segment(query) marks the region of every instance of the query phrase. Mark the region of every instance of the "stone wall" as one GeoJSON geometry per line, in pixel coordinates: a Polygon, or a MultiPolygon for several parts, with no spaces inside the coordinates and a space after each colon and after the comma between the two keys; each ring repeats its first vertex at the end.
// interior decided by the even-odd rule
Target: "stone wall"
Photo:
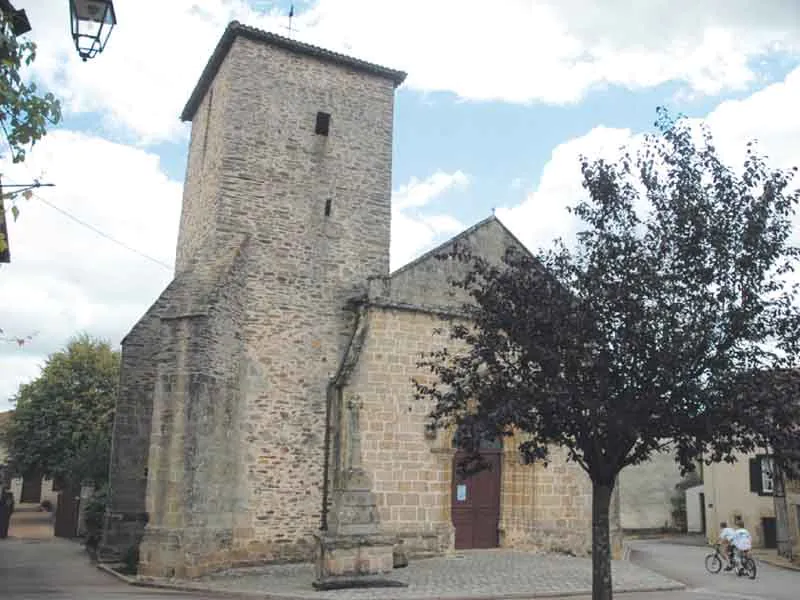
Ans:
{"type": "Polygon", "coordinates": [[[177,274],[187,270],[196,259],[203,254],[203,247],[214,245],[215,229],[215,204],[220,194],[223,171],[223,159],[226,150],[224,133],[227,128],[228,115],[237,108],[232,102],[231,82],[233,78],[231,61],[223,61],[218,70],[212,85],[203,98],[192,120],[183,193],[182,209],[177,243],[175,267],[177,274]]]}
{"type": "Polygon", "coordinates": [[[159,334],[161,325],[160,314],[168,301],[170,290],[175,286],[173,281],[122,341],[120,380],[113,425],[109,477],[109,499],[106,513],[103,538],[100,554],[110,560],[120,558],[129,548],[138,544],[147,520],[145,501],[147,482],[147,468],[150,439],[153,395],[157,374],[157,356],[160,346],[159,334]]]}
{"type": "MultiPolygon", "coordinates": [[[[591,549],[591,511],[592,489],[587,474],[575,463],[566,461],[566,451],[553,447],[549,464],[522,465],[517,451],[519,440],[507,440],[504,468],[503,493],[503,508],[501,521],[502,541],[503,546],[532,549],[540,551],[569,553],[577,555],[586,555],[591,549]]],[[[618,506],[615,502],[611,512],[612,534],[618,539],[618,506]]]]}
{"type": "Polygon", "coordinates": [[[167,319],[162,327],[162,350],[152,429],[148,507],[151,517],[142,549],[141,572],[158,576],[194,576],[220,567],[258,562],[310,559],[314,550],[313,533],[319,528],[322,502],[326,392],[329,376],[336,370],[352,327],[353,314],[345,309],[348,299],[364,293],[367,277],[388,274],[394,82],[390,80],[239,36],[235,39],[208,92],[194,116],[177,263],[182,308],[167,319]],[[222,272],[206,267],[237,244],[244,235],[249,241],[232,268],[222,272]],[[317,112],[331,114],[330,135],[315,135],[317,112]]]}
{"type": "Polygon", "coordinates": [[[796,563],[800,564],[800,480],[789,481],[786,484],[786,500],[788,511],[788,528],[790,539],[792,542],[794,559],[796,563]]]}
{"type": "MultiPolygon", "coordinates": [[[[383,532],[399,535],[411,556],[441,553],[452,546],[453,527],[451,522],[450,501],[453,453],[443,434],[436,440],[427,439],[425,433],[429,405],[414,399],[412,377],[424,375],[416,366],[420,352],[434,349],[433,329],[442,324],[438,317],[424,313],[375,308],[369,311],[369,330],[360,360],[345,394],[358,396],[363,403],[361,443],[363,466],[371,475],[383,532]]],[[[441,337],[437,343],[442,344],[447,341],[441,337]]]]}
{"type": "Polygon", "coordinates": [[[515,237],[493,216],[467,229],[452,240],[393,272],[389,278],[374,280],[371,284],[370,297],[375,302],[403,306],[433,308],[448,310],[457,309],[472,299],[463,290],[455,288],[448,283],[452,279],[461,279],[467,273],[468,267],[463,262],[456,260],[440,260],[435,256],[447,253],[455,244],[470,247],[474,253],[491,262],[499,264],[508,246],[519,246],[515,237]]]}
{"type": "Polygon", "coordinates": [[[233,100],[224,135],[222,199],[215,214],[217,236],[224,237],[235,231],[251,234],[254,252],[247,266],[246,308],[243,334],[247,350],[248,380],[242,398],[246,428],[242,460],[248,482],[241,527],[252,531],[252,552],[268,560],[308,559],[314,551],[313,533],[321,523],[327,381],[336,370],[352,329],[353,313],[344,309],[349,299],[364,292],[366,277],[387,274],[389,262],[391,171],[394,86],[391,81],[245,39],[236,40],[226,60],[231,61],[233,100]],[[331,114],[329,136],[315,135],[316,116],[319,111],[331,114]]]}
{"type": "Polygon", "coordinates": [[[243,475],[240,441],[243,437],[240,393],[244,355],[242,331],[245,265],[248,245],[243,241],[231,249],[214,269],[193,267],[194,285],[186,283],[172,295],[173,302],[164,311],[160,328],[161,349],[158,362],[158,375],[154,393],[152,433],[150,443],[147,506],[149,520],[141,547],[139,571],[141,575],[163,577],[191,577],[232,564],[234,548],[250,541],[248,532],[237,531],[235,518],[241,507],[239,494],[243,475]],[[205,296],[207,305],[200,305],[195,299],[205,296]],[[212,291],[200,293],[208,285],[212,291]]]}
{"type": "MultiPolygon", "coordinates": [[[[433,334],[443,323],[439,316],[421,311],[375,307],[369,313],[369,331],[359,364],[345,393],[358,396],[363,403],[362,422],[362,446],[364,466],[372,476],[383,531],[400,537],[412,557],[445,552],[453,548],[453,528],[451,514],[452,463],[454,453],[449,432],[438,432],[435,438],[427,437],[425,428],[430,407],[426,402],[415,400],[411,378],[423,380],[430,376],[416,366],[420,353],[433,350],[447,344],[446,336],[433,334]]],[[[591,485],[586,475],[577,464],[566,462],[564,453],[555,448],[549,466],[520,464],[517,438],[505,440],[502,480],[500,525],[502,546],[586,554],[591,545],[591,485]]],[[[620,544],[618,506],[615,502],[612,518],[615,546],[618,553],[620,544]]]]}
{"type": "MultiPolygon", "coordinates": [[[[452,549],[451,492],[453,451],[450,444],[451,435],[440,431],[435,440],[427,439],[424,432],[430,407],[414,399],[411,378],[423,380],[431,376],[416,367],[420,354],[449,344],[446,327],[443,335],[436,336],[433,331],[444,324],[441,315],[456,312],[469,297],[447,284],[448,279],[462,277],[466,269],[460,261],[436,259],[435,255],[446,252],[456,242],[467,246],[484,258],[498,264],[508,247],[519,243],[494,216],[474,226],[446,244],[384,278],[374,278],[370,283],[370,328],[362,356],[348,392],[359,395],[364,403],[367,428],[362,441],[365,465],[372,472],[384,531],[401,536],[413,556],[452,549]]],[[[505,440],[502,480],[500,525],[502,546],[585,554],[591,546],[591,483],[578,464],[566,462],[564,452],[554,448],[550,465],[520,465],[517,439],[505,440]]],[[[621,533],[619,525],[619,497],[615,493],[612,508],[612,544],[617,556],[621,550],[621,533]]]]}
{"type": "MultiPolygon", "coordinates": [[[[40,503],[48,500],[55,510],[57,504],[59,492],[53,490],[54,481],[47,478],[42,478],[40,503]]],[[[23,477],[15,477],[9,481],[9,490],[12,494],[16,503],[20,502],[23,484],[23,477]]]]}

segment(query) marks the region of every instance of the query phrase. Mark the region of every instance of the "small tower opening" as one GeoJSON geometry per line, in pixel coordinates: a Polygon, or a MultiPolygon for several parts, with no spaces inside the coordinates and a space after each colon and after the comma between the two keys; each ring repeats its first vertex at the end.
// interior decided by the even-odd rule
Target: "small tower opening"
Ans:
{"type": "Polygon", "coordinates": [[[330,113],[322,112],[318,112],[316,116],[316,120],[315,133],[319,135],[328,136],[329,134],[330,120],[331,116],[330,113]]]}
{"type": "Polygon", "coordinates": [[[327,218],[331,213],[331,209],[332,201],[330,198],[325,201],[324,214],[327,218]]]}

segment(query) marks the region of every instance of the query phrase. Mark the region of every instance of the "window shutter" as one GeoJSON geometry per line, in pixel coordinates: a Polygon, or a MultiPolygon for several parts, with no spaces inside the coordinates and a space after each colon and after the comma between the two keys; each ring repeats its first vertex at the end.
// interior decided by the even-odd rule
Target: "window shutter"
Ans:
{"type": "Polygon", "coordinates": [[[749,458],[750,486],[750,491],[761,495],[762,487],[761,464],[760,457],[749,458]]]}

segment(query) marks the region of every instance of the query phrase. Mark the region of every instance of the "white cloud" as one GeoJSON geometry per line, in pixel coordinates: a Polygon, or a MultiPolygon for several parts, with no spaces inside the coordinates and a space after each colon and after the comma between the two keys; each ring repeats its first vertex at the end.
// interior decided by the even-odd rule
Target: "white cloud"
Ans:
{"type": "Polygon", "coordinates": [[[749,66],[749,60],[771,50],[796,50],[800,36],[800,18],[796,2],[771,2],[766,7],[742,1],[708,0],[704,2],[681,0],[642,2],[635,0],[612,0],[600,3],[593,0],[507,0],[489,5],[473,0],[440,0],[434,3],[415,0],[376,3],[365,0],[320,0],[314,12],[316,18],[306,34],[409,70],[409,86],[426,91],[451,91],[466,99],[565,103],[578,101],[591,87],[613,84],[634,88],[654,86],[669,81],[682,81],[705,94],[744,87],[756,77],[749,66]],[[413,31],[414,44],[407,44],[408,31],[413,31]]]}
{"type": "Polygon", "coordinates": [[[460,170],[450,174],[438,171],[426,179],[421,181],[413,176],[408,183],[403,185],[393,193],[392,203],[394,208],[401,211],[411,208],[417,208],[425,206],[434,198],[440,195],[447,190],[454,187],[466,187],[470,179],[460,170]]]}
{"type": "MultiPolygon", "coordinates": [[[[3,164],[5,181],[26,182],[43,173],[43,181],[58,183],[55,188],[41,188],[31,200],[18,199],[20,218],[9,223],[12,263],[0,266],[3,288],[0,305],[0,411],[21,383],[34,378],[49,354],[61,348],[71,336],[82,330],[106,339],[116,346],[168,283],[172,274],[181,202],[181,184],[166,177],[155,154],[80,133],[55,130],[45,137],[23,165],[3,164]],[[87,225],[150,257],[146,258],[94,232],[87,225]],[[15,340],[29,336],[33,338],[20,347],[15,340]]],[[[431,201],[467,185],[469,178],[463,172],[445,173],[438,170],[425,179],[413,178],[394,193],[391,252],[393,264],[407,262],[432,244],[465,228],[458,219],[428,210],[431,201]]]]}
{"type": "MultiPolygon", "coordinates": [[[[748,61],[778,44],[786,48],[798,45],[798,4],[793,1],[752,3],[730,0],[721,11],[721,0],[654,2],[611,0],[601,4],[589,0],[507,1],[500,7],[470,0],[407,1],[320,0],[311,11],[297,15],[298,37],[409,71],[408,85],[420,91],[450,91],[470,100],[573,102],[593,86],[614,83],[634,88],[678,79],[702,94],[744,86],[755,78],[748,61]]],[[[55,130],[40,142],[25,165],[3,165],[4,181],[25,182],[42,171],[57,187],[38,191],[42,199],[162,263],[165,267],[107,240],[36,199],[20,202],[20,221],[10,224],[12,264],[1,266],[0,325],[11,340],[0,343],[0,407],[21,382],[35,376],[43,360],[82,328],[117,343],[170,280],[180,208],[181,182],[168,180],[154,154],[80,133],[55,130]],[[19,348],[12,339],[35,333],[32,342],[19,348]]],[[[67,2],[31,0],[24,3],[40,45],[34,69],[43,82],[64,98],[67,111],[88,114],[110,134],[125,134],[140,143],[182,139],[189,130],[177,117],[228,20],[234,19],[281,33],[285,17],[253,12],[243,0],[146,0],[117,4],[119,22],[104,53],[86,64],[79,61],[68,34],[67,2]]],[[[578,154],[610,154],[636,134],[627,130],[599,127],[554,149],[535,190],[519,206],[498,209],[497,214],[530,246],[546,245],[556,234],[569,235],[575,225],[563,208],[581,196],[578,154]]],[[[799,164],[800,114],[794,108],[800,95],[799,68],[783,81],[740,101],[723,103],[707,117],[723,150],[735,158],[746,140],[756,136],[775,164],[799,164]]],[[[393,269],[466,227],[451,211],[431,208],[432,201],[467,190],[471,179],[464,172],[436,172],[423,179],[413,178],[393,193],[391,262],[393,269]]]]}
{"type": "Polygon", "coordinates": [[[788,74],[784,80],[766,87],[744,99],[723,102],[710,114],[706,120],[711,129],[718,147],[726,160],[735,164],[741,164],[745,153],[745,144],[752,139],[757,139],[759,150],[767,154],[770,160],[770,165],[781,168],[800,167],[800,112],[796,109],[800,102],[800,66],[788,74]]]}
{"type": "MultiPolygon", "coordinates": [[[[518,205],[497,209],[497,216],[531,249],[549,247],[555,237],[572,238],[580,225],[579,221],[565,210],[584,196],[579,161],[580,154],[593,158],[615,159],[623,145],[634,149],[643,136],[630,130],[597,126],[584,135],[567,141],[556,147],[544,167],[538,187],[518,205]]],[[[758,140],[758,150],[768,156],[768,165],[778,168],[800,167],[800,114],[795,108],[800,97],[800,66],[782,81],[769,86],[744,99],[724,102],[702,120],[709,126],[717,148],[724,161],[735,168],[740,167],[744,158],[747,142],[754,139],[758,140]]],[[[800,215],[795,229],[800,233],[800,215]]]]}
{"type": "Polygon", "coordinates": [[[33,27],[31,35],[40,47],[33,68],[44,84],[62,99],[66,110],[76,113],[100,113],[104,118],[103,125],[108,133],[127,135],[144,144],[183,139],[188,133],[188,126],[179,122],[179,115],[227,23],[233,19],[271,29],[278,28],[278,22],[267,15],[254,13],[244,0],[142,0],[115,4],[118,23],[112,32],[105,51],[93,59],[82,63],[73,45],[69,30],[68,2],[54,2],[50,0],[32,0],[24,6],[33,27]]]}
{"type": "Polygon", "coordinates": [[[392,193],[391,255],[390,262],[393,270],[407,263],[436,243],[465,229],[464,225],[452,215],[423,213],[422,210],[434,200],[453,190],[463,190],[468,186],[470,178],[460,170],[448,174],[439,170],[423,180],[414,177],[392,193]]]}
{"type": "MultiPolygon", "coordinates": [[[[407,85],[422,92],[449,91],[464,99],[559,103],[577,102],[593,87],[613,84],[635,89],[676,81],[685,83],[694,93],[713,94],[750,85],[759,78],[750,65],[754,59],[776,50],[797,52],[800,47],[800,4],[792,0],[773,0],[754,3],[743,0],[662,0],[643,2],[639,0],[508,0],[489,4],[475,0],[382,0],[319,0],[306,12],[297,11],[294,37],[408,71],[407,85]]],[[[233,0],[143,0],[117,4],[118,23],[103,54],[85,64],[80,61],[68,35],[67,1],[31,0],[25,5],[34,28],[31,35],[41,42],[34,69],[46,85],[65,99],[66,109],[81,113],[101,111],[108,131],[131,133],[142,143],[181,139],[189,130],[177,118],[226,24],[232,19],[287,35],[286,3],[233,0]]]]}
{"type": "Polygon", "coordinates": [[[620,147],[631,141],[633,134],[629,129],[617,129],[599,126],[582,136],[560,144],[552,152],[549,160],[544,166],[537,187],[518,205],[511,207],[499,207],[496,211],[497,217],[513,231],[531,250],[549,246],[555,237],[572,238],[581,223],[576,217],[568,213],[566,208],[574,204],[583,194],[580,166],[580,156],[585,155],[589,157],[612,159],[618,155],[620,147]]]}
{"type": "Polygon", "coordinates": [[[10,340],[0,345],[0,405],[15,392],[19,384],[33,376],[48,354],[59,349],[73,335],[83,329],[116,345],[171,279],[181,198],[181,184],[164,176],[157,155],[75,132],[55,130],[45,137],[22,165],[3,164],[4,181],[24,183],[43,172],[45,182],[56,182],[56,188],[41,188],[31,200],[19,199],[20,219],[9,223],[11,263],[0,267],[4,290],[0,297],[0,326],[10,340]],[[111,241],[64,215],[61,210],[155,260],[150,260],[111,241]],[[33,334],[33,339],[20,349],[12,339],[33,334]]]}

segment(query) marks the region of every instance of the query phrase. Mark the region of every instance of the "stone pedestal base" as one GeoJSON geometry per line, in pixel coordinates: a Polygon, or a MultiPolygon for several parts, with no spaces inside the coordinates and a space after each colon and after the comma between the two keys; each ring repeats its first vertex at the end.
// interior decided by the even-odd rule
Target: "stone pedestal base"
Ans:
{"type": "Polygon", "coordinates": [[[99,544],[98,561],[111,563],[123,561],[140,544],[148,518],[147,512],[129,512],[107,511],[104,517],[103,537],[99,544]]]}
{"type": "Polygon", "coordinates": [[[316,538],[317,544],[316,569],[316,579],[313,583],[314,588],[320,590],[365,587],[406,587],[404,583],[388,579],[387,575],[392,571],[394,563],[393,549],[396,541],[393,537],[379,534],[363,535],[337,535],[317,534],[316,538]]]}
{"type": "Polygon", "coordinates": [[[156,527],[149,525],[146,529],[143,539],[140,545],[140,556],[138,574],[145,577],[164,578],[168,579],[175,578],[185,578],[197,574],[188,572],[186,561],[187,557],[182,542],[182,531],[178,530],[156,527]]]}

